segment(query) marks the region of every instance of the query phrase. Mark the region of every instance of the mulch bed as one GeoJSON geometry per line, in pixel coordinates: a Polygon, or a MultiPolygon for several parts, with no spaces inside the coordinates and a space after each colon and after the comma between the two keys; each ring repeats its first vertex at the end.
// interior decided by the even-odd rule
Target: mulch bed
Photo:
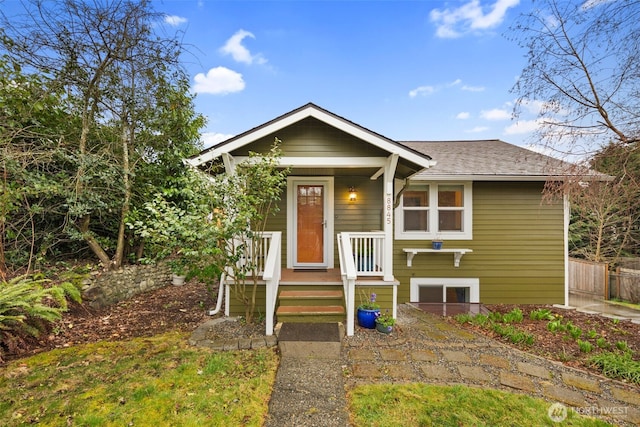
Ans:
{"type": "MultiPolygon", "coordinates": [[[[602,351],[596,344],[597,338],[603,337],[611,346],[608,350],[615,350],[615,344],[623,340],[634,353],[636,360],[640,360],[640,325],[627,320],[618,321],[599,315],[583,313],[578,311],[559,308],[548,305],[489,305],[485,307],[491,311],[505,314],[516,308],[521,308],[524,318],[522,322],[513,324],[516,329],[534,335],[534,344],[530,346],[521,344],[517,345],[513,344],[507,339],[486,328],[482,328],[466,323],[465,327],[500,341],[536,355],[558,361],[570,366],[588,370],[593,370],[588,360],[595,354],[602,351]],[[552,332],[547,329],[548,321],[530,319],[530,312],[540,309],[547,309],[555,316],[562,320],[563,324],[570,322],[582,330],[582,335],[579,339],[590,342],[594,348],[590,354],[580,351],[577,341],[564,332],[552,332]],[[589,331],[594,331],[595,338],[588,338],[589,331]]],[[[450,320],[457,323],[454,319],[450,320]]]]}

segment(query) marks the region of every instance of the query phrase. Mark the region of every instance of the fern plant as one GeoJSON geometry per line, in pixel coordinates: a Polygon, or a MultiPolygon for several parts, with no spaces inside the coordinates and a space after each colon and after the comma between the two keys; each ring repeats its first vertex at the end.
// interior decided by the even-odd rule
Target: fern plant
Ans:
{"type": "Polygon", "coordinates": [[[62,314],[68,308],[67,297],[79,303],[81,299],[80,291],[72,283],[66,282],[56,285],[46,286],[50,281],[41,277],[19,276],[8,281],[0,281],[0,330],[7,331],[23,330],[32,335],[37,336],[41,331],[29,324],[29,320],[41,320],[52,322],[60,319],[62,314]]]}

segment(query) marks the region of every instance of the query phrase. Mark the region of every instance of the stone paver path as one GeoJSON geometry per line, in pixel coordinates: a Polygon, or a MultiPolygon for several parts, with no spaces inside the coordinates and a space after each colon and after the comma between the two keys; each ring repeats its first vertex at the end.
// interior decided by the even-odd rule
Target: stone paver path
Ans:
{"type": "Polygon", "coordinates": [[[374,331],[357,328],[355,337],[346,339],[344,351],[349,374],[346,380],[347,388],[362,384],[384,382],[421,382],[439,384],[454,384],[459,383],[523,393],[550,401],[560,403],[581,413],[598,414],[612,414],[607,420],[622,424],[640,425],[640,388],[599,376],[517,350],[485,337],[468,331],[447,322],[443,319],[407,306],[399,306],[399,332],[394,336],[385,336],[374,331]]]}

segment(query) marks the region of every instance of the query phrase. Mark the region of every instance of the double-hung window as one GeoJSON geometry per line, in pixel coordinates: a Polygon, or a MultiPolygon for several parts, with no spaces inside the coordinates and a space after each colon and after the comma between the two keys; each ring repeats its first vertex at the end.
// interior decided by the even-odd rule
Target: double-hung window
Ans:
{"type": "Polygon", "coordinates": [[[472,238],[472,187],[471,183],[424,183],[410,184],[402,194],[396,217],[396,239],[432,239],[437,236],[446,239],[452,240],[456,239],[467,240],[472,238]]]}

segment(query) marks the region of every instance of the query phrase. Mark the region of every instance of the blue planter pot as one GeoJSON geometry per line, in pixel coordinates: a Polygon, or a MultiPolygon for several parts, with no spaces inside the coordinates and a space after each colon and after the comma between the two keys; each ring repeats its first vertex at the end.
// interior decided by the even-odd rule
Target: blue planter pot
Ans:
{"type": "Polygon", "coordinates": [[[359,326],[370,329],[374,329],[376,326],[375,320],[378,316],[380,311],[379,309],[371,310],[366,309],[358,308],[357,313],[357,319],[359,326]]]}
{"type": "Polygon", "coordinates": [[[438,250],[442,249],[442,246],[443,242],[439,241],[433,241],[432,244],[432,248],[436,250],[438,250]]]}

